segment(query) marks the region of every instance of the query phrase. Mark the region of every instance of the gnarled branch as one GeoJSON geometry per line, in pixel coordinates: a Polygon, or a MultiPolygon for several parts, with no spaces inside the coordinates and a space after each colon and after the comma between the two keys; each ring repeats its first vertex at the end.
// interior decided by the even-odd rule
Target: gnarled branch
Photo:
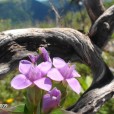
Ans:
{"type": "Polygon", "coordinates": [[[88,50],[86,52],[86,49],[89,49],[93,50],[93,46],[90,41],[88,37],[87,37],[81,33],[75,30],[66,28],[67,29],[63,28],[43,29],[38,29],[33,28],[29,29],[23,29],[6,31],[1,33],[0,36],[0,52],[2,53],[0,56],[0,63],[2,64],[0,69],[7,69],[2,72],[3,70],[0,71],[0,73],[1,75],[8,71],[9,68],[10,70],[10,66],[13,62],[14,61],[19,60],[25,57],[29,54],[34,52],[37,51],[38,47],[43,46],[47,48],[50,52],[52,56],[59,56],[67,60],[72,59],[72,60],[76,59],[80,59],[81,60],[79,61],[85,62],[85,60],[87,64],[91,66],[91,61],[87,57],[92,58],[90,55],[88,50]],[[78,48],[82,49],[82,51],[78,50],[78,48]],[[83,51],[84,55],[82,55],[82,53],[83,51]],[[86,48],[89,47],[91,48],[86,48]],[[77,55],[78,53],[78,57],[77,55]],[[79,58],[83,58],[81,59],[79,58]],[[84,45],[85,44],[87,45],[84,45]],[[3,64],[4,63],[6,64],[3,64]]]}
{"type": "Polygon", "coordinates": [[[47,48],[51,55],[51,57],[58,56],[64,58],[67,62],[68,60],[81,62],[88,65],[91,69],[93,73],[93,82],[89,89],[84,93],[77,103],[68,109],[74,112],[81,114],[92,114],[96,112],[102,105],[106,101],[112,97],[114,89],[113,76],[109,69],[108,68],[105,64],[100,56],[100,53],[98,48],[92,44],[88,36],[85,35],[73,29],[67,28],[59,28],[43,29],[32,28],[28,29],[22,29],[5,31],[1,33],[0,34],[0,53],[1,51],[0,59],[0,77],[3,77],[3,75],[9,72],[15,66],[17,66],[19,60],[24,58],[28,56],[30,54],[35,54],[38,48],[38,47],[43,46],[47,48]]]}
{"type": "Polygon", "coordinates": [[[91,20],[92,24],[97,20],[100,15],[102,15],[102,14],[105,10],[105,9],[101,0],[84,0],[84,3],[86,7],[88,14],[91,20]]]}
{"type": "Polygon", "coordinates": [[[106,44],[112,33],[114,28],[114,5],[112,6],[105,11],[94,23],[89,32],[89,36],[94,44],[96,44],[98,47],[103,48],[106,44]]]}
{"type": "MultiPolygon", "coordinates": [[[[109,8],[105,11],[105,8],[104,8],[102,0],[84,0],[84,3],[86,8],[89,15],[89,17],[91,20],[92,24],[89,31],[88,35],[94,44],[98,46],[99,48],[103,48],[106,44],[112,33],[114,28],[114,5],[109,8]]],[[[72,0],[75,1],[81,1],[79,0],[72,0]]]]}
{"type": "Polygon", "coordinates": [[[87,8],[88,12],[89,15],[93,24],[90,29],[88,36],[81,33],[73,29],[67,28],[59,28],[43,29],[33,28],[25,29],[21,29],[5,31],[0,33],[0,79],[4,78],[5,73],[6,74],[17,66],[20,59],[27,58],[28,55],[32,54],[36,54],[38,48],[42,46],[46,48],[50,53],[52,58],[53,57],[58,56],[63,58],[67,61],[77,61],[85,64],[89,66],[93,73],[93,81],[91,85],[88,89],[73,106],[69,107],[65,113],[72,113],[67,111],[73,111],[73,113],[79,114],[95,114],[102,105],[109,99],[113,96],[114,92],[114,82],[113,75],[107,66],[102,59],[100,55],[101,54],[100,50],[97,46],[101,48],[104,46],[107,41],[113,30],[114,22],[114,6],[111,7],[104,12],[104,8],[102,3],[101,0],[85,0],[85,4],[87,8]]]}

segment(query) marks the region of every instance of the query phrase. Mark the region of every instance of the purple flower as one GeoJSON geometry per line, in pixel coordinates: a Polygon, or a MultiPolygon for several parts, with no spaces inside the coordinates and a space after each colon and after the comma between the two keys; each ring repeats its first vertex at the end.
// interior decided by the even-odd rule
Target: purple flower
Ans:
{"type": "Polygon", "coordinates": [[[71,65],[73,66],[71,66],[62,59],[60,58],[55,57],[57,58],[53,58],[53,64],[55,68],[53,68],[48,72],[47,76],[51,79],[57,81],[67,82],[69,86],[70,86],[73,91],[79,94],[81,90],[81,87],[78,81],[75,77],[80,77],[80,76],[75,69],[75,66],[71,65]]]}
{"type": "Polygon", "coordinates": [[[44,112],[48,112],[53,109],[59,106],[61,97],[61,93],[60,90],[56,89],[58,88],[53,88],[53,89],[43,96],[43,110],[44,112]]]}
{"type": "Polygon", "coordinates": [[[29,57],[32,63],[35,64],[37,61],[39,57],[39,55],[29,55],[29,57]]]}
{"type": "Polygon", "coordinates": [[[51,69],[52,65],[50,62],[43,62],[38,65],[39,66],[32,64],[31,63],[31,62],[27,60],[21,60],[19,64],[19,70],[21,74],[20,74],[13,78],[11,82],[11,86],[16,89],[23,89],[35,84],[35,85],[44,90],[49,91],[51,89],[52,85],[51,80],[47,77],[46,76],[49,70],[51,69]]]}
{"type": "Polygon", "coordinates": [[[44,47],[40,47],[39,50],[40,52],[43,56],[44,61],[52,62],[51,61],[49,54],[45,48],[44,47]]]}

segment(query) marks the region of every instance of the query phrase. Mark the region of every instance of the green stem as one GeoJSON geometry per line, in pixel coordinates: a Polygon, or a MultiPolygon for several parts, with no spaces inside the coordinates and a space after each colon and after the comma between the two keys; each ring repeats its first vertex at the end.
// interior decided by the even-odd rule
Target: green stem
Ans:
{"type": "Polygon", "coordinates": [[[42,101],[43,93],[45,92],[41,91],[41,96],[37,106],[37,114],[42,114],[42,101]]]}
{"type": "Polygon", "coordinates": [[[28,112],[30,111],[31,113],[29,114],[41,114],[41,102],[42,98],[41,100],[42,96],[42,90],[41,90],[35,86],[34,87],[28,88],[27,95],[27,100],[26,104],[28,112]]]}
{"type": "Polygon", "coordinates": [[[36,114],[41,114],[41,110],[40,106],[41,102],[39,102],[37,107],[37,111],[36,114]]]}

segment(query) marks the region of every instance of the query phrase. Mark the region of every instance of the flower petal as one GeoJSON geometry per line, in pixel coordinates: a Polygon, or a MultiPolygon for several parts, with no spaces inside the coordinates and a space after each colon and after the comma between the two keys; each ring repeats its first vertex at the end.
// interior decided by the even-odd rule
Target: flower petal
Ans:
{"type": "Polygon", "coordinates": [[[59,90],[55,87],[50,91],[48,93],[52,96],[57,96],[55,97],[61,96],[61,91],[59,90]]]}
{"type": "Polygon", "coordinates": [[[26,60],[21,60],[19,64],[19,71],[23,74],[27,74],[28,73],[30,68],[32,65],[32,63],[30,61],[26,60]]]}
{"type": "Polygon", "coordinates": [[[21,74],[18,75],[12,79],[11,84],[12,87],[16,89],[22,89],[26,88],[31,85],[32,85],[32,82],[25,77],[25,75],[21,74]]]}
{"type": "Polygon", "coordinates": [[[43,111],[48,113],[48,112],[54,108],[56,108],[57,107],[59,103],[57,101],[55,96],[55,100],[53,100],[51,96],[49,95],[51,94],[47,94],[43,96],[43,101],[42,105],[43,111]]]}
{"type": "Polygon", "coordinates": [[[53,68],[48,72],[47,76],[51,79],[57,81],[62,81],[64,79],[60,72],[57,70],[59,69],[53,68]]]}
{"type": "Polygon", "coordinates": [[[79,73],[75,70],[74,69],[72,73],[73,77],[81,77],[79,73]]]}
{"type": "Polygon", "coordinates": [[[37,66],[41,71],[43,74],[44,75],[46,75],[49,70],[51,69],[52,65],[52,63],[50,62],[43,62],[37,66]]]}
{"type": "Polygon", "coordinates": [[[37,59],[38,61],[39,55],[29,55],[29,57],[32,63],[36,63],[37,59]]]}
{"type": "Polygon", "coordinates": [[[58,90],[55,88],[53,89],[43,96],[43,101],[42,106],[43,104],[42,108],[43,106],[43,111],[48,113],[48,112],[54,108],[58,107],[58,106],[60,102],[61,97],[61,93],[60,90],[58,90]]]}
{"type": "Polygon", "coordinates": [[[48,78],[41,78],[41,79],[34,81],[34,84],[40,88],[44,90],[49,91],[52,87],[52,83],[50,79],[48,78]]]}
{"type": "Polygon", "coordinates": [[[66,62],[62,59],[58,57],[54,57],[56,58],[53,58],[53,63],[54,67],[59,68],[57,69],[64,67],[66,64],[66,62]]]}
{"type": "Polygon", "coordinates": [[[74,77],[73,76],[72,73],[74,68],[71,66],[68,65],[70,64],[66,64],[65,66],[60,69],[59,70],[62,75],[65,79],[70,78],[74,77]]]}
{"type": "Polygon", "coordinates": [[[51,60],[48,52],[44,47],[40,47],[39,50],[43,55],[44,60],[50,62],[51,62],[51,60]]]}
{"type": "Polygon", "coordinates": [[[67,83],[68,83],[72,90],[78,94],[81,92],[81,87],[78,81],[79,80],[77,80],[74,78],[69,78],[71,79],[66,79],[67,83]]]}
{"type": "Polygon", "coordinates": [[[55,87],[55,89],[54,87],[51,91],[47,91],[49,92],[43,96],[43,104],[42,102],[43,111],[48,113],[48,112],[54,108],[58,107],[59,103],[60,105],[61,95],[61,91],[59,90],[55,87]]]}
{"type": "Polygon", "coordinates": [[[41,78],[42,78],[42,75],[40,69],[36,66],[31,66],[31,67],[27,75],[26,76],[28,79],[32,81],[32,82],[41,78]]]}
{"type": "Polygon", "coordinates": [[[70,66],[73,68],[72,75],[72,77],[81,77],[79,73],[75,70],[76,66],[74,65],[70,66]]]}

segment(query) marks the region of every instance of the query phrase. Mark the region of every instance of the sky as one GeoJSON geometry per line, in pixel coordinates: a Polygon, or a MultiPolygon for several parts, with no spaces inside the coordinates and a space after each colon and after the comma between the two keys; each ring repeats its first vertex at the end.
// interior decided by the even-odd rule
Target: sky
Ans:
{"type": "Polygon", "coordinates": [[[48,1],[46,0],[36,0],[39,1],[48,1]]]}

